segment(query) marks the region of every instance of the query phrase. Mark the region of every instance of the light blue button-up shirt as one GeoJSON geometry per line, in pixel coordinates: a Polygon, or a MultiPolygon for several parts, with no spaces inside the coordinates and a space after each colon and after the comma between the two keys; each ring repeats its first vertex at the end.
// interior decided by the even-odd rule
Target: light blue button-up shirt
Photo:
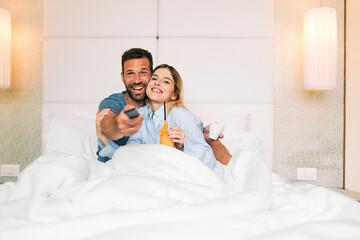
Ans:
{"type": "MultiPolygon", "coordinates": [[[[212,170],[216,164],[216,159],[210,146],[206,142],[203,133],[203,126],[202,122],[187,110],[181,107],[175,107],[169,112],[166,120],[170,129],[172,127],[179,127],[185,132],[184,152],[193,156],[199,159],[212,170]]],[[[164,105],[154,112],[147,106],[144,106],[139,109],[139,113],[144,115],[144,119],[139,131],[130,137],[127,144],[160,144],[160,131],[164,124],[164,105]]],[[[106,148],[107,155],[111,156],[116,149],[116,145],[110,143],[106,148]]]]}
{"type": "MultiPolygon", "coordinates": [[[[216,161],[215,157],[211,148],[206,142],[203,133],[203,126],[202,122],[186,109],[181,107],[174,107],[169,113],[166,120],[168,124],[169,129],[172,127],[179,127],[185,132],[184,152],[198,158],[206,165],[211,168],[214,168],[216,161]]],[[[143,123],[139,131],[130,137],[127,144],[137,143],[140,144],[160,144],[160,131],[164,124],[164,106],[161,107],[154,112],[147,106],[144,106],[139,109],[139,113],[144,115],[143,123]]]]}

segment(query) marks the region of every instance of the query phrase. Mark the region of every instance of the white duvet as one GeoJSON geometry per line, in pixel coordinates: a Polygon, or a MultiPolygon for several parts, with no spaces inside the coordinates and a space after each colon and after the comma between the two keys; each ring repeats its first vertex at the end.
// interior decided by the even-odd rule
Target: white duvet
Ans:
{"type": "Polygon", "coordinates": [[[84,154],[76,154],[68,152],[53,152],[40,157],[22,171],[17,183],[7,183],[0,185],[0,239],[8,240],[75,239],[99,240],[124,239],[295,239],[360,239],[360,203],[326,189],[310,185],[302,186],[294,186],[287,184],[278,176],[270,172],[262,161],[250,152],[242,151],[237,152],[226,167],[219,163],[213,171],[196,159],[178,150],[162,145],[129,145],[118,149],[112,160],[104,164],[84,154]]]}

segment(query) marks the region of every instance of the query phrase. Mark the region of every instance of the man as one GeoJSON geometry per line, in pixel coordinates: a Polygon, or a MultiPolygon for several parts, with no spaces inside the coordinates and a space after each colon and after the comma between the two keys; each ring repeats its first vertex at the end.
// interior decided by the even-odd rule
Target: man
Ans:
{"type": "MultiPolygon", "coordinates": [[[[111,109],[110,113],[103,117],[100,123],[100,130],[102,134],[113,141],[101,141],[101,136],[99,139],[99,148],[97,153],[99,161],[105,162],[111,158],[114,151],[119,146],[125,145],[129,137],[130,136],[138,131],[142,124],[144,116],[140,115],[135,118],[131,119],[123,112],[135,107],[138,108],[144,105],[146,87],[151,77],[153,69],[153,62],[151,53],[146,50],[138,48],[132,48],[124,53],[122,56],[122,70],[121,77],[126,89],[127,90],[120,93],[113,94],[102,101],[99,106],[99,110],[107,109],[111,109]]],[[[232,156],[229,153],[219,140],[214,141],[208,137],[208,126],[204,128],[204,135],[205,139],[212,148],[215,156],[217,160],[226,165],[232,156]]]]}

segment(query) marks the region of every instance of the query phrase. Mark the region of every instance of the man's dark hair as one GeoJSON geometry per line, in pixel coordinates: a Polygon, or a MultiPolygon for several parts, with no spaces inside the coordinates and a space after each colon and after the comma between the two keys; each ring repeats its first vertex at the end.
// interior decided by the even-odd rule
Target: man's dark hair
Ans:
{"type": "Polygon", "coordinates": [[[147,58],[149,61],[150,68],[151,74],[153,71],[153,60],[152,55],[149,51],[139,48],[132,48],[123,53],[122,58],[122,63],[121,61],[122,67],[122,71],[124,71],[124,62],[127,60],[134,59],[147,58]]]}

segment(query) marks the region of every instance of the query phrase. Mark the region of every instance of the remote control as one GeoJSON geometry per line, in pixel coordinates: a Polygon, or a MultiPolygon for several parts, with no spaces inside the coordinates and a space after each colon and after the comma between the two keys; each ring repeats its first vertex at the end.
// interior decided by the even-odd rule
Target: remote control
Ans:
{"type": "Polygon", "coordinates": [[[138,115],[139,117],[139,115],[138,111],[134,108],[131,109],[124,112],[130,119],[136,118],[138,115]]]}

